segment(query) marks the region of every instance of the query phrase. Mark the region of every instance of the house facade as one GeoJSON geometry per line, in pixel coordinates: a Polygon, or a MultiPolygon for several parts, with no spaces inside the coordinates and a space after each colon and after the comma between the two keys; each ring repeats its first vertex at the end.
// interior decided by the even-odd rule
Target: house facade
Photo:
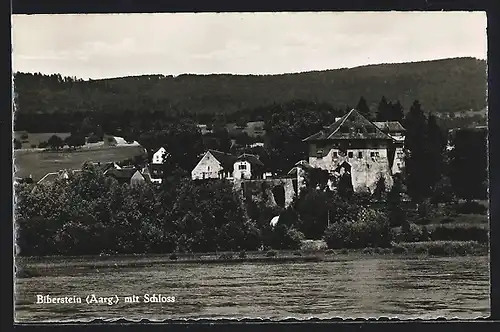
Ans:
{"type": "Polygon", "coordinates": [[[389,151],[389,157],[391,164],[391,170],[393,174],[403,173],[405,163],[404,156],[405,158],[404,147],[405,135],[406,129],[402,126],[400,122],[396,121],[387,121],[385,122],[374,122],[374,124],[387,134],[392,137],[393,141],[393,151],[389,151]]]}
{"type": "Polygon", "coordinates": [[[262,179],[264,175],[264,165],[259,159],[256,155],[248,154],[243,154],[238,157],[235,161],[233,165],[233,175],[234,179],[262,179]]]}
{"type": "Polygon", "coordinates": [[[153,154],[151,164],[156,165],[160,165],[164,163],[164,161],[168,156],[166,149],[163,147],[162,147],[159,149],[153,154]]]}
{"type": "Polygon", "coordinates": [[[392,187],[393,183],[390,155],[395,148],[393,138],[384,132],[372,122],[364,117],[357,110],[353,109],[330,126],[302,140],[309,144],[309,165],[326,170],[340,178],[349,177],[355,192],[374,192],[379,179],[383,178],[388,189],[392,187]]]}
{"type": "Polygon", "coordinates": [[[234,164],[237,158],[233,155],[222,152],[215,150],[208,150],[202,157],[191,173],[192,180],[213,179],[232,178],[232,175],[234,164]]]}

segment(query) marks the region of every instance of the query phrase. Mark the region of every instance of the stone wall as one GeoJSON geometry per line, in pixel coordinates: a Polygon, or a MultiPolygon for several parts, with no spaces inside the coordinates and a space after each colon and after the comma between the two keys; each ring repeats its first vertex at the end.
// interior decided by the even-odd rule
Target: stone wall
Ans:
{"type": "Polygon", "coordinates": [[[243,202],[253,201],[254,202],[262,202],[269,206],[279,206],[279,205],[274,196],[273,191],[274,187],[283,186],[285,198],[284,207],[288,207],[292,202],[296,194],[293,183],[294,179],[290,178],[283,178],[281,179],[249,180],[242,180],[234,179],[233,182],[235,192],[239,195],[243,202]]]}
{"type": "Polygon", "coordinates": [[[354,192],[373,192],[380,177],[384,177],[387,190],[391,188],[393,184],[392,173],[387,153],[387,148],[383,147],[363,148],[348,148],[346,154],[340,152],[340,150],[335,148],[325,147],[324,150],[329,152],[325,155],[315,154],[310,153],[309,162],[311,166],[323,169],[332,172],[345,161],[351,166],[351,175],[354,192]]]}
{"type": "Polygon", "coordinates": [[[392,167],[392,174],[402,173],[405,164],[404,155],[404,151],[402,147],[396,147],[395,152],[394,161],[392,167]]]}

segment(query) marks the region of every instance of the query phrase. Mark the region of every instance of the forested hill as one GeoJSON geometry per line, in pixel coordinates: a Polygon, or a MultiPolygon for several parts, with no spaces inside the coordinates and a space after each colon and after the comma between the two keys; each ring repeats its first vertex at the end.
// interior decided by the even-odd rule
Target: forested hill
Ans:
{"type": "Polygon", "coordinates": [[[348,105],[355,106],[361,95],[367,100],[370,107],[375,108],[383,94],[389,100],[400,100],[406,111],[416,98],[420,101],[425,110],[441,113],[484,110],[486,106],[487,69],[485,61],[472,58],[456,58],[450,59],[409,63],[373,65],[344,69],[276,75],[188,75],[172,76],[154,75],[85,81],[74,78],[66,78],[56,74],[48,76],[39,74],[17,73],[15,77],[15,90],[17,94],[17,110],[21,113],[42,113],[88,111],[156,111],[198,113],[232,113],[261,107],[274,103],[283,103],[293,100],[302,100],[329,104],[336,108],[344,108],[348,105]]]}

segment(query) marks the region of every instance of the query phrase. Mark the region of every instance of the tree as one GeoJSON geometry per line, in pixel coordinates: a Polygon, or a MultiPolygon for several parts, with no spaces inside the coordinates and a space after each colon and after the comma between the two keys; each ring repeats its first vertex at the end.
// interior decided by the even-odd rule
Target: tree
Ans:
{"type": "Polygon", "coordinates": [[[394,103],[391,102],[389,105],[390,113],[389,121],[397,121],[401,123],[403,123],[404,115],[404,109],[399,100],[398,100],[394,103]]]}
{"type": "Polygon", "coordinates": [[[324,125],[334,122],[335,117],[341,114],[339,110],[332,108],[330,105],[313,103],[301,100],[295,100],[288,103],[271,105],[267,112],[268,116],[265,121],[265,130],[267,134],[268,144],[271,159],[272,171],[282,174],[286,174],[298,161],[308,158],[307,145],[301,140],[323,129],[324,125]]]}
{"type": "Polygon", "coordinates": [[[362,96],[361,96],[356,107],[356,110],[362,115],[370,119],[372,118],[371,112],[369,107],[368,107],[366,99],[362,96]]]}
{"type": "Polygon", "coordinates": [[[86,117],[81,123],[79,132],[80,131],[83,135],[88,135],[94,132],[95,128],[95,126],[92,122],[92,120],[88,117],[86,117]]]}
{"type": "Polygon", "coordinates": [[[55,150],[59,149],[60,148],[64,145],[64,141],[58,136],[56,135],[52,135],[48,140],[47,142],[50,147],[55,150]]]}
{"type": "Polygon", "coordinates": [[[374,196],[378,199],[382,199],[384,196],[386,192],[386,187],[385,178],[382,176],[381,175],[377,181],[376,186],[376,187],[374,191],[374,196]]]}
{"type": "MultiPolygon", "coordinates": [[[[99,137],[94,134],[92,134],[87,138],[87,142],[90,143],[95,143],[99,142],[99,137]]],[[[108,137],[108,141],[109,140],[113,138],[108,137]]]]}
{"type": "Polygon", "coordinates": [[[426,197],[430,196],[431,184],[428,174],[428,168],[427,135],[427,123],[425,115],[418,100],[415,100],[405,120],[406,133],[405,140],[405,149],[408,151],[405,154],[405,177],[408,193],[414,202],[418,204],[426,197]]]}
{"type": "Polygon", "coordinates": [[[224,152],[229,153],[232,144],[231,143],[231,138],[230,140],[229,134],[226,128],[221,128],[223,129],[218,129],[214,131],[214,135],[219,139],[219,146],[218,150],[224,152]]]}
{"type": "Polygon", "coordinates": [[[437,123],[436,117],[432,114],[428,115],[427,128],[427,152],[428,152],[426,161],[428,162],[427,175],[429,179],[431,190],[434,190],[435,185],[438,183],[443,176],[444,168],[444,153],[446,145],[446,139],[441,129],[437,123]]]}
{"type": "Polygon", "coordinates": [[[402,201],[401,197],[402,191],[402,182],[400,177],[396,177],[393,185],[387,196],[388,219],[390,224],[392,227],[396,226],[400,226],[407,227],[406,216],[402,206],[402,201]]]}
{"type": "Polygon", "coordinates": [[[390,121],[391,115],[391,105],[389,105],[384,95],[382,97],[378,105],[376,119],[378,121],[390,121]]]}
{"type": "Polygon", "coordinates": [[[73,133],[65,139],[65,143],[70,147],[80,147],[84,145],[85,145],[85,136],[79,133],[73,133]]]}
{"type": "Polygon", "coordinates": [[[244,250],[256,249],[256,243],[252,238],[255,234],[255,225],[245,218],[242,207],[233,192],[231,184],[225,181],[206,181],[198,183],[185,179],[181,184],[177,194],[177,198],[170,217],[174,224],[174,231],[177,235],[179,250],[193,252],[206,252],[222,250],[244,250]]]}
{"type": "Polygon", "coordinates": [[[354,192],[353,188],[351,174],[348,172],[346,172],[340,176],[338,183],[337,191],[340,197],[346,199],[350,198],[353,194],[354,192]]]}
{"type": "Polygon", "coordinates": [[[451,142],[453,148],[450,153],[450,158],[449,171],[451,183],[454,191],[458,197],[470,200],[479,198],[483,199],[487,197],[488,168],[487,157],[487,130],[483,129],[461,129],[454,132],[451,142]]]}

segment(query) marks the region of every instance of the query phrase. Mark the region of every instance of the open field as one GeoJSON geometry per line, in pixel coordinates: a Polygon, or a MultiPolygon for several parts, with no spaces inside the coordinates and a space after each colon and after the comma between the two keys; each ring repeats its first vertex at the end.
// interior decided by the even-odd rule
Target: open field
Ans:
{"type": "Polygon", "coordinates": [[[32,145],[36,145],[37,148],[40,142],[48,141],[48,140],[52,135],[56,135],[60,137],[60,138],[64,140],[66,138],[70,136],[70,133],[28,133],[24,131],[17,131],[19,132],[14,132],[14,138],[22,142],[22,149],[28,149],[32,148],[32,145]],[[23,139],[21,135],[26,134],[29,136],[27,138],[23,139]]]}
{"type": "Polygon", "coordinates": [[[101,162],[101,163],[110,162],[117,162],[132,158],[140,155],[145,152],[141,146],[119,146],[115,147],[104,146],[94,148],[71,151],[26,151],[18,150],[14,151],[14,161],[16,168],[15,177],[27,177],[31,175],[34,181],[39,181],[46,173],[53,172],[64,169],[80,169],[86,161],[101,162]]]}

